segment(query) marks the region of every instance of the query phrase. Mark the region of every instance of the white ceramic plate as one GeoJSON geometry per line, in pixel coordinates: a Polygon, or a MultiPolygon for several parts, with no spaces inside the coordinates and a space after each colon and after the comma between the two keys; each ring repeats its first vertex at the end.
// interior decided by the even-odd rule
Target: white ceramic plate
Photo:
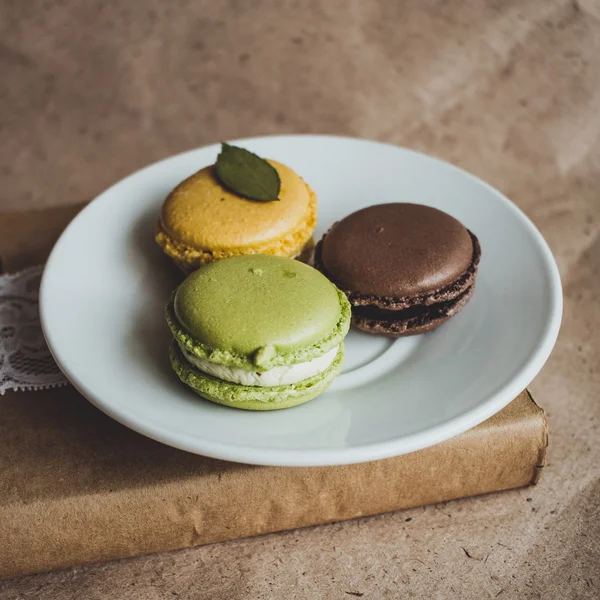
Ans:
{"type": "Polygon", "coordinates": [[[347,356],[343,371],[327,393],[302,406],[275,412],[247,412],[216,405],[197,396],[177,380],[170,368],[168,353],[170,335],[163,317],[163,307],[180,276],[152,240],[157,216],[165,196],[179,181],[216,159],[219,147],[215,145],[177,155],[140,170],[107,190],[80,213],[58,241],[47,263],[42,282],[40,308],[45,335],[58,364],[79,391],[105,413],[142,434],[184,450],[222,459],[256,464],[302,466],[354,463],[398,455],[433,445],[469,429],[499,411],[530,383],[547,359],[557,338],[563,301],[558,271],[548,246],[531,222],[504,196],[480,180],[449,164],[409,150],[370,141],[324,136],[284,136],[242,140],[235,143],[291,166],[315,189],[319,199],[318,237],[343,216],[371,204],[404,201],[433,205],[458,218],[479,237],[483,251],[474,297],[462,312],[433,333],[394,341],[353,331],[347,336],[347,356]]]}

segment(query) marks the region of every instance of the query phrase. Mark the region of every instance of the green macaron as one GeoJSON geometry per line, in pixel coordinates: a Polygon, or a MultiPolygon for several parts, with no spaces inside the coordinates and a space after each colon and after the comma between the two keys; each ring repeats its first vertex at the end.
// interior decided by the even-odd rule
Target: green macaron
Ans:
{"type": "Polygon", "coordinates": [[[347,297],[318,271],[303,263],[286,258],[267,255],[251,255],[235,257],[211,263],[194,272],[176,289],[166,308],[166,318],[174,338],[170,353],[173,369],[180,379],[200,395],[214,402],[248,410],[270,410],[294,406],[312,399],[324,391],[339,373],[344,356],[343,339],[349,330],[351,311],[347,297]]]}

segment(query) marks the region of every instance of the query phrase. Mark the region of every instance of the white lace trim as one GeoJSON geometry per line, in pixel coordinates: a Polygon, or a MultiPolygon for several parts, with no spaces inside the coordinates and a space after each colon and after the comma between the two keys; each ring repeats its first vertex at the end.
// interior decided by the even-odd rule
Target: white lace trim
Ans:
{"type": "Polygon", "coordinates": [[[46,344],[39,321],[38,298],[41,276],[44,266],[36,266],[14,274],[0,276],[0,395],[9,390],[39,390],[66,385],[67,380],[54,361],[46,344]]]}

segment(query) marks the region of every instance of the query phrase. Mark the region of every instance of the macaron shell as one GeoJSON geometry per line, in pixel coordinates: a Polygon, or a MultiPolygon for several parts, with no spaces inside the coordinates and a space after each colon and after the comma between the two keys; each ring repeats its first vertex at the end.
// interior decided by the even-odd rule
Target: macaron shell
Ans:
{"type": "MultiPolygon", "coordinates": [[[[412,296],[390,296],[364,295],[349,289],[343,290],[353,307],[360,306],[374,306],[386,310],[400,310],[418,305],[432,305],[440,302],[444,302],[458,297],[474,284],[481,256],[481,248],[477,237],[471,232],[467,230],[471,238],[473,250],[471,263],[466,271],[457,279],[447,286],[436,290],[430,293],[412,296]]],[[[315,246],[313,265],[329,279],[334,281],[335,279],[324,266],[322,258],[323,238],[315,246]]]]}
{"type": "Polygon", "coordinates": [[[328,337],[336,328],[343,314],[338,290],[323,274],[309,266],[286,258],[262,255],[230,258],[207,265],[189,276],[178,288],[174,300],[174,309],[177,320],[196,342],[212,348],[241,355],[289,353],[312,345],[328,337]]]}
{"type": "Polygon", "coordinates": [[[326,270],[341,289],[348,290],[360,295],[383,297],[407,297],[428,294],[444,287],[456,280],[468,269],[473,257],[473,245],[468,231],[461,223],[446,213],[427,206],[407,203],[394,203],[372,206],[353,213],[337,223],[331,228],[322,241],[321,260],[326,270]]]}
{"type": "Polygon", "coordinates": [[[159,220],[155,237],[156,242],[183,272],[188,274],[205,264],[218,260],[235,256],[253,254],[264,254],[296,258],[307,254],[313,244],[312,235],[316,222],[317,208],[317,200],[315,195],[310,189],[310,211],[305,221],[299,224],[297,228],[283,237],[261,244],[256,243],[240,247],[216,250],[197,248],[175,240],[163,229],[163,223],[159,220]]]}
{"type": "Polygon", "coordinates": [[[473,295],[475,285],[471,285],[463,295],[442,310],[435,306],[424,307],[421,315],[405,318],[401,315],[402,311],[396,311],[399,313],[395,319],[378,319],[365,317],[353,312],[352,324],[357,328],[368,333],[384,335],[393,338],[417,335],[431,331],[444,323],[459,312],[466,305],[473,295]]]}
{"type": "Polygon", "coordinates": [[[253,369],[259,367],[265,370],[274,367],[309,361],[340,345],[348,332],[351,320],[351,308],[348,300],[342,291],[337,290],[341,311],[341,316],[335,327],[327,337],[310,346],[303,347],[292,352],[284,352],[278,351],[273,355],[254,353],[250,355],[240,354],[229,351],[212,348],[195,340],[179,323],[175,315],[172,297],[165,307],[165,316],[173,337],[189,351],[200,358],[210,359],[211,362],[248,369],[253,369]]]}
{"type": "Polygon", "coordinates": [[[344,348],[342,344],[336,358],[327,370],[301,382],[292,385],[271,387],[243,386],[219,380],[205,374],[191,366],[184,358],[176,342],[172,342],[170,349],[170,357],[172,366],[179,379],[194,390],[199,395],[213,402],[240,409],[265,411],[287,408],[301,404],[313,399],[325,391],[340,371],[344,356],[344,348]]]}
{"type": "Polygon", "coordinates": [[[168,255],[186,263],[204,264],[213,260],[241,254],[262,253],[290,256],[299,253],[310,238],[316,223],[316,196],[307,184],[291,169],[275,161],[269,161],[278,171],[281,181],[281,189],[278,201],[264,202],[252,201],[241,197],[223,187],[214,175],[214,166],[206,167],[179,184],[169,195],[163,205],[155,239],[168,255]]]}

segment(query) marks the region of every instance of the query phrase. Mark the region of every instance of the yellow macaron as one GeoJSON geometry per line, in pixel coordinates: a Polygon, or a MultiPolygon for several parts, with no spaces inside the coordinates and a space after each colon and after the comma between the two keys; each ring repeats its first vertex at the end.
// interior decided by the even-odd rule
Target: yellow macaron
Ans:
{"type": "Polygon", "coordinates": [[[208,262],[237,255],[268,254],[289,257],[299,257],[312,242],[312,234],[316,225],[317,203],[316,196],[309,186],[290,168],[275,161],[268,160],[280,177],[280,191],[277,201],[263,202],[249,200],[225,188],[216,176],[214,166],[203,168],[178,185],[165,200],[160,215],[156,236],[156,240],[166,254],[187,274],[208,262]]]}

